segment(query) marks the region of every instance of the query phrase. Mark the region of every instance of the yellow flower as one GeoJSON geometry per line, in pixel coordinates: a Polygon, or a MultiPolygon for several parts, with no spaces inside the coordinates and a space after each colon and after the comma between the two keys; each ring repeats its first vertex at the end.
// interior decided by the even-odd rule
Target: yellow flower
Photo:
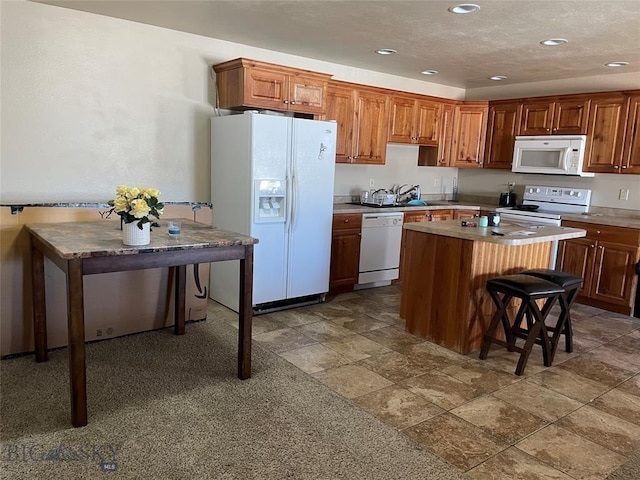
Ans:
{"type": "Polygon", "coordinates": [[[150,208],[147,203],[144,199],[134,199],[131,203],[131,214],[136,218],[141,219],[149,214],[150,208]]]}
{"type": "Polygon", "coordinates": [[[129,188],[126,194],[126,197],[129,199],[133,199],[138,198],[138,197],[141,193],[140,189],[137,187],[132,187],[130,188],[129,188]]]}
{"type": "Polygon", "coordinates": [[[123,196],[118,196],[114,201],[114,209],[116,213],[122,212],[126,212],[129,208],[129,204],[126,198],[122,197],[123,196]]]}
{"type": "Polygon", "coordinates": [[[119,185],[118,187],[117,185],[116,191],[117,195],[122,196],[126,195],[126,194],[128,191],[128,187],[124,185],[119,185]]]}
{"type": "Polygon", "coordinates": [[[157,189],[151,188],[146,188],[148,189],[144,189],[144,192],[145,196],[152,197],[159,197],[161,192],[157,189]]]}

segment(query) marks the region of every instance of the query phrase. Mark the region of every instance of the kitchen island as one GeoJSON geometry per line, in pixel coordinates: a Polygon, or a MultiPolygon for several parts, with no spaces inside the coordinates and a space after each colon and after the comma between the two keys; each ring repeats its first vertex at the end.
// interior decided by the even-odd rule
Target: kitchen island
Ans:
{"type": "Polygon", "coordinates": [[[548,268],[555,241],[586,236],[586,230],[552,226],[545,226],[534,228],[504,224],[499,227],[463,227],[460,220],[435,222],[409,223],[404,225],[405,234],[402,289],[400,315],[406,322],[406,327],[408,331],[459,353],[466,354],[480,348],[483,336],[494,312],[494,307],[486,291],[485,286],[487,279],[498,276],[517,273],[530,268],[548,268]]]}

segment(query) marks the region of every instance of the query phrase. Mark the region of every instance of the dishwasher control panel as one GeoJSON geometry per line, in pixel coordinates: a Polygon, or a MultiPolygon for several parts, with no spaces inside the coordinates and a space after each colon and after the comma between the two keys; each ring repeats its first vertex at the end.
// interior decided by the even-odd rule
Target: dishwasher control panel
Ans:
{"type": "Polygon", "coordinates": [[[403,212],[386,212],[384,213],[367,213],[363,214],[362,228],[383,227],[402,226],[403,220],[403,212]]]}

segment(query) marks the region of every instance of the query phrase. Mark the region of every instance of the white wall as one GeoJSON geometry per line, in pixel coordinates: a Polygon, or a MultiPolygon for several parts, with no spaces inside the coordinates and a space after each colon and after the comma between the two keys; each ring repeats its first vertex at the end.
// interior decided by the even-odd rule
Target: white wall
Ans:
{"type": "MultiPolygon", "coordinates": [[[[465,99],[464,90],[285,54],[64,8],[19,0],[0,2],[2,59],[0,202],[75,201],[104,201],[113,197],[113,188],[120,183],[139,183],[159,188],[165,201],[209,201],[209,117],[215,114],[215,87],[210,75],[210,65],[242,56],[332,74],[336,79],[455,99],[465,99]]],[[[390,145],[385,166],[336,165],[336,195],[347,195],[369,188],[369,179],[373,178],[377,188],[406,183],[420,184],[424,193],[450,193],[453,178],[459,174],[460,192],[498,190],[511,174],[417,166],[417,147],[390,145]]],[[[614,206],[613,193],[639,177],[598,176],[592,182],[605,193],[596,195],[604,205],[614,206]]],[[[562,84],[554,82],[504,89],[514,96],[560,93],[570,85],[588,83],[573,79],[562,84]]],[[[599,80],[603,89],[614,89],[630,83],[627,76],[609,75],[599,80]]],[[[487,98],[498,98],[495,90],[486,92],[487,98]]],[[[468,91],[467,97],[481,98],[474,91],[468,91]]]]}
{"type": "Polygon", "coordinates": [[[339,79],[453,98],[463,98],[464,90],[331,64],[151,26],[63,8],[19,0],[1,2],[2,84],[1,165],[0,202],[104,201],[112,197],[116,184],[136,183],[160,188],[164,201],[208,201],[210,196],[209,177],[209,117],[214,115],[215,95],[214,81],[210,77],[210,65],[242,56],[334,74],[339,79]]]}

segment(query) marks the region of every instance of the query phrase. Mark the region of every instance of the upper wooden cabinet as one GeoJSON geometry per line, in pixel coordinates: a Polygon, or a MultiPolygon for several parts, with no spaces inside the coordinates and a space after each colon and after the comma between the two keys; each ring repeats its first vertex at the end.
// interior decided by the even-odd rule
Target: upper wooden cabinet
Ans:
{"type": "Polygon", "coordinates": [[[336,120],[337,127],[336,162],[341,163],[372,164],[384,164],[386,155],[389,96],[383,91],[358,85],[331,81],[328,88],[326,113],[323,117],[327,120],[336,120]]]}
{"type": "Polygon", "coordinates": [[[621,169],[619,170],[623,173],[640,174],[640,135],[638,125],[640,121],[640,93],[629,95],[628,102],[628,107],[627,122],[621,169]]]}
{"type": "Polygon", "coordinates": [[[604,96],[595,96],[591,101],[591,107],[585,156],[584,171],[599,173],[616,173],[621,170],[624,141],[626,113],[628,106],[628,97],[619,92],[604,96]]]}
{"type": "Polygon", "coordinates": [[[238,108],[253,107],[313,114],[321,114],[325,111],[327,83],[331,76],[324,74],[241,58],[213,66],[216,76],[216,81],[218,93],[218,107],[233,109],[238,108]]]}
{"type": "Polygon", "coordinates": [[[440,126],[440,119],[442,107],[441,103],[413,96],[393,96],[391,99],[389,117],[389,133],[388,142],[428,145],[437,145],[439,140],[440,126]]]}
{"type": "Polygon", "coordinates": [[[451,150],[449,166],[453,167],[468,168],[481,168],[483,164],[488,111],[488,102],[465,102],[455,106],[453,118],[453,131],[451,145],[451,150]]]}
{"type": "Polygon", "coordinates": [[[486,146],[484,161],[484,168],[506,169],[511,170],[513,157],[515,138],[519,134],[522,111],[522,103],[518,101],[509,100],[511,101],[502,101],[490,102],[489,107],[486,146]]]}
{"type": "Polygon", "coordinates": [[[542,99],[524,99],[522,107],[522,117],[520,129],[520,135],[528,136],[535,135],[566,134],[586,134],[590,100],[586,97],[573,97],[565,99],[558,97],[546,97],[542,99]]]}

